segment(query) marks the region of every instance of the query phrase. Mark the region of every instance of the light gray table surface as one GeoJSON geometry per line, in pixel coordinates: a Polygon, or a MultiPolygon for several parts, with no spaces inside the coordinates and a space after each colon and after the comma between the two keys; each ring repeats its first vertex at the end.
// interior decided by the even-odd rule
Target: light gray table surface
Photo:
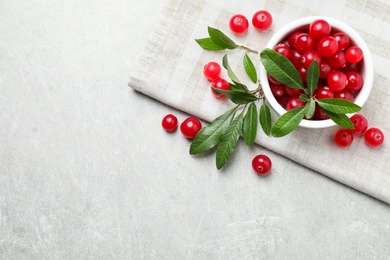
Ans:
{"type": "Polygon", "coordinates": [[[390,259],[390,209],[388,205],[323,176],[259,146],[247,148],[241,140],[230,165],[222,172],[215,171],[214,156],[191,157],[188,153],[189,143],[178,131],[169,135],[159,125],[164,114],[173,113],[182,121],[187,115],[136,92],[127,86],[129,75],[158,19],[165,1],[105,0],[86,1],[0,0],[0,259],[390,259]],[[261,152],[271,156],[274,166],[270,175],[260,179],[251,169],[250,163],[253,157],[261,152]]]}

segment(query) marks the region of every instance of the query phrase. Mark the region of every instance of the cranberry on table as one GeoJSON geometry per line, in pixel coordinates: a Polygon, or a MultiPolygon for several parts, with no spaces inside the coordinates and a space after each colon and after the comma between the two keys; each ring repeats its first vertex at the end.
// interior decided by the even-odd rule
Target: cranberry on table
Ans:
{"type": "Polygon", "coordinates": [[[258,175],[262,175],[266,174],[270,171],[272,167],[272,163],[269,157],[265,155],[261,154],[254,157],[252,161],[252,167],[254,170],[258,175]]]}
{"type": "Polygon", "coordinates": [[[381,145],[384,141],[384,135],[382,131],[378,128],[373,127],[373,128],[368,129],[365,133],[364,137],[367,144],[372,147],[377,147],[381,145]]]}
{"type": "Polygon", "coordinates": [[[181,132],[186,138],[191,139],[195,138],[195,137],[200,130],[201,130],[202,126],[201,122],[197,118],[193,117],[188,117],[186,120],[181,123],[180,128],[181,132]]]}
{"type": "Polygon", "coordinates": [[[252,23],[255,28],[261,31],[263,31],[269,29],[272,23],[273,19],[271,13],[266,10],[259,10],[253,15],[252,19],[252,23]]]}
{"type": "Polygon", "coordinates": [[[247,19],[244,15],[240,14],[236,14],[232,16],[229,22],[229,26],[232,31],[237,34],[242,34],[246,32],[249,26],[249,23],[247,19]]]}
{"type": "Polygon", "coordinates": [[[350,119],[353,124],[355,128],[356,129],[351,130],[352,133],[356,135],[361,135],[365,133],[368,127],[368,121],[363,115],[359,114],[354,114],[350,119]]]}
{"type": "Polygon", "coordinates": [[[178,121],[177,117],[172,114],[167,114],[162,120],[162,125],[163,129],[169,132],[170,132],[174,131],[177,127],[178,125],[178,121]]]}
{"type": "Polygon", "coordinates": [[[352,143],[354,138],[353,135],[349,129],[341,129],[337,131],[334,137],[334,140],[337,145],[343,148],[349,147],[352,143]]]}
{"type": "Polygon", "coordinates": [[[218,78],[219,78],[221,71],[221,66],[216,62],[212,62],[214,61],[207,63],[204,67],[203,72],[204,76],[209,80],[212,81],[218,78]]]}
{"type": "MultiPolygon", "coordinates": [[[[230,84],[226,80],[222,78],[219,78],[215,80],[211,84],[213,88],[224,90],[230,90],[230,84]]],[[[211,91],[215,98],[220,99],[226,98],[226,95],[222,94],[220,94],[216,93],[212,88],[211,91]]]]}

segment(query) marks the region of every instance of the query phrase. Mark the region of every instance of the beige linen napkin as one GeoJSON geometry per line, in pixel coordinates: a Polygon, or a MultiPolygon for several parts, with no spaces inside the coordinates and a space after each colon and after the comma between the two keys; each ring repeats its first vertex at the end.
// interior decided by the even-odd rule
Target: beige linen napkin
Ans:
{"type": "MultiPolygon", "coordinates": [[[[321,15],[336,18],[350,25],[363,37],[372,53],[375,73],[372,93],[361,111],[369,120],[369,125],[381,128],[388,139],[380,148],[369,148],[364,142],[363,138],[356,138],[352,146],[346,149],[339,149],[331,140],[337,127],[318,130],[300,128],[284,138],[267,137],[260,129],[255,142],[285,156],[313,170],[390,204],[390,168],[388,164],[390,160],[390,43],[390,5],[383,0],[331,1],[297,1],[281,0],[275,1],[205,0],[201,1],[183,0],[168,0],[159,21],[130,77],[129,86],[164,103],[205,120],[210,121],[234,105],[229,101],[220,101],[211,96],[209,82],[202,76],[202,68],[208,61],[216,61],[220,63],[225,52],[213,52],[203,51],[193,39],[207,37],[207,26],[211,26],[222,30],[238,43],[262,50],[274,32],[289,22],[305,16],[321,15]],[[233,14],[240,13],[246,15],[250,20],[253,13],[261,9],[267,9],[272,13],[274,20],[271,29],[265,32],[258,32],[251,26],[245,36],[235,36],[229,31],[228,20],[233,14]]],[[[230,65],[237,73],[240,79],[246,79],[242,67],[243,51],[228,51],[230,65]]],[[[259,62],[259,58],[251,54],[252,60],[259,62]]],[[[228,78],[224,70],[223,77],[228,78]]]]}

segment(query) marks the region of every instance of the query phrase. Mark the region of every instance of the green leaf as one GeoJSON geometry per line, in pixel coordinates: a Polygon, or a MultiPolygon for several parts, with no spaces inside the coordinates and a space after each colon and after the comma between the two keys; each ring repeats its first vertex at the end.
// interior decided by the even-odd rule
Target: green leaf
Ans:
{"type": "Polygon", "coordinates": [[[216,145],[217,145],[228,126],[238,107],[237,106],[221,115],[215,119],[207,126],[202,128],[200,132],[196,136],[192,142],[190,148],[190,155],[200,154],[207,151],[211,149],[216,145]]]}
{"type": "Polygon", "coordinates": [[[322,110],[328,115],[330,119],[336,123],[338,125],[344,128],[350,129],[354,129],[355,128],[353,124],[347,115],[343,114],[338,114],[328,111],[325,109],[322,110]]]}
{"type": "Polygon", "coordinates": [[[302,120],[305,114],[305,111],[303,106],[301,106],[293,109],[285,113],[277,120],[272,128],[272,135],[275,137],[281,137],[286,135],[293,131],[299,124],[302,120]]]}
{"type": "Polygon", "coordinates": [[[307,95],[303,94],[302,93],[299,97],[299,98],[302,102],[306,102],[305,103],[309,101],[310,99],[307,95]]]}
{"type": "Polygon", "coordinates": [[[257,83],[257,74],[256,69],[253,63],[250,58],[247,54],[245,54],[243,60],[245,70],[250,79],[251,79],[253,83],[257,83]]]}
{"type": "Polygon", "coordinates": [[[240,113],[241,114],[232,120],[217,146],[216,157],[216,165],[218,170],[220,169],[227,163],[231,156],[238,142],[241,133],[243,122],[243,115],[244,114],[240,113]]]}
{"type": "Polygon", "coordinates": [[[246,114],[244,118],[243,127],[243,137],[246,145],[250,146],[253,144],[256,137],[257,132],[258,118],[257,108],[255,104],[256,103],[251,103],[246,114]]]}
{"type": "Polygon", "coordinates": [[[223,66],[227,71],[229,78],[234,82],[240,83],[240,81],[234,73],[229,64],[227,54],[225,54],[223,58],[222,63],[223,66]]]}
{"type": "Polygon", "coordinates": [[[314,114],[316,105],[315,101],[312,99],[308,99],[308,100],[304,108],[305,110],[305,117],[308,118],[312,118],[314,114]]]}
{"type": "Polygon", "coordinates": [[[265,104],[263,104],[260,109],[260,114],[259,118],[260,124],[263,130],[266,135],[270,135],[271,131],[272,124],[271,119],[271,115],[269,106],[265,104]]]}
{"type": "Polygon", "coordinates": [[[227,36],[221,31],[217,29],[210,27],[208,27],[208,31],[209,35],[213,42],[214,42],[221,47],[225,48],[226,49],[233,49],[237,48],[237,47],[236,43],[227,36]]]}
{"type": "Polygon", "coordinates": [[[213,90],[218,94],[224,94],[234,103],[240,105],[247,104],[251,102],[256,101],[258,98],[253,94],[249,92],[245,92],[241,90],[225,90],[217,89],[212,87],[213,90]]]}
{"type": "Polygon", "coordinates": [[[308,67],[306,76],[309,94],[310,95],[312,95],[317,86],[319,78],[320,73],[319,70],[319,66],[317,61],[313,61],[308,67]]]}
{"type": "Polygon", "coordinates": [[[232,90],[240,91],[249,92],[248,88],[244,84],[233,81],[235,83],[231,84],[233,83],[229,83],[231,91],[232,90]]]}
{"type": "Polygon", "coordinates": [[[318,105],[325,110],[338,114],[354,113],[360,111],[361,107],[349,101],[344,99],[334,98],[327,98],[325,99],[321,99],[317,100],[318,105]]]}
{"type": "Polygon", "coordinates": [[[225,48],[218,45],[210,38],[203,38],[199,39],[195,39],[195,40],[203,49],[208,50],[215,51],[224,50],[225,48]]]}
{"type": "Polygon", "coordinates": [[[304,89],[302,79],[299,73],[292,63],[285,57],[271,49],[267,48],[262,51],[260,55],[262,63],[269,74],[278,81],[292,88],[297,88],[304,89]]]}

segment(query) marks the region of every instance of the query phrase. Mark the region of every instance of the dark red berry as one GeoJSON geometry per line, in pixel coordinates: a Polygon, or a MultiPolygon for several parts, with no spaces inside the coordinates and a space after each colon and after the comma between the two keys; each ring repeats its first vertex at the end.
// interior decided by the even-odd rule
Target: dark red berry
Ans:
{"type": "Polygon", "coordinates": [[[360,90],[363,86],[364,82],[363,78],[361,74],[355,71],[351,71],[346,74],[347,79],[347,83],[346,87],[351,90],[354,91],[360,90]]]}
{"type": "Polygon", "coordinates": [[[291,97],[288,101],[286,105],[286,110],[288,110],[288,111],[298,107],[306,105],[305,104],[305,103],[301,101],[298,97],[291,97]]]}
{"type": "Polygon", "coordinates": [[[306,51],[302,56],[301,62],[302,62],[303,67],[307,69],[313,61],[317,61],[318,65],[321,61],[321,58],[319,54],[315,51],[313,50],[308,50],[310,51],[306,51]]]}
{"type": "Polygon", "coordinates": [[[275,98],[279,98],[285,96],[286,94],[285,87],[284,85],[272,84],[270,86],[271,91],[275,98]]]}
{"type": "Polygon", "coordinates": [[[293,97],[297,97],[305,92],[303,91],[305,90],[298,88],[291,88],[285,85],[284,86],[285,91],[289,96],[293,97]]]}
{"type": "Polygon", "coordinates": [[[291,56],[292,55],[291,48],[287,45],[283,43],[281,43],[277,45],[274,48],[274,50],[284,56],[289,59],[291,56]]]}
{"type": "Polygon", "coordinates": [[[172,114],[167,114],[162,120],[162,125],[163,129],[169,132],[170,132],[174,131],[177,127],[178,123],[178,121],[177,117],[172,114]]]}
{"type": "Polygon", "coordinates": [[[338,50],[339,50],[343,51],[349,47],[350,41],[349,37],[344,33],[340,32],[332,35],[334,37],[338,44],[338,50]]]}
{"type": "Polygon", "coordinates": [[[259,10],[253,15],[252,19],[252,23],[255,28],[261,31],[263,31],[268,29],[271,27],[273,19],[271,13],[266,10],[259,10]]]}
{"type": "Polygon", "coordinates": [[[232,16],[229,22],[229,26],[232,31],[237,34],[242,34],[246,32],[249,26],[249,23],[247,19],[244,15],[240,14],[236,14],[232,16]]]}
{"type": "Polygon", "coordinates": [[[347,79],[346,75],[343,72],[335,70],[328,74],[327,81],[328,85],[332,90],[336,91],[340,91],[344,89],[347,83],[347,79]]]}
{"type": "Polygon", "coordinates": [[[219,78],[221,71],[221,66],[216,62],[209,62],[204,66],[203,73],[206,78],[211,81],[215,80],[215,79],[219,78]]]}
{"type": "Polygon", "coordinates": [[[186,138],[191,139],[195,138],[196,134],[201,130],[202,126],[201,122],[197,118],[193,117],[188,117],[186,120],[181,123],[180,128],[181,132],[186,138]]]}
{"type": "Polygon", "coordinates": [[[381,145],[384,141],[384,135],[382,131],[378,128],[373,127],[373,128],[368,129],[365,133],[364,137],[367,144],[372,147],[377,147],[381,145]]]}
{"type": "Polygon", "coordinates": [[[338,98],[347,100],[351,102],[354,102],[355,98],[352,92],[352,91],[347,88],[344,88],[344,89],[340,91],[334,92],[334,98],[338,98]]]}
{"type": "Polygon", "coordinates": [[[322,87],[315,90],[314,95],[317,99],[332,98],[334,97],[334,91],[327,86],[323,87],[322,87]]]}
{"type": "Polygon", "coordinates": [[[296,39],[295,47],[297,51],[301,54],[305,53],[306,51],[314,49],[315,45],[315,43],[314,41],[309,34],[305,33],[303,33],[299,35],[298,36],[296,39]]]}
{"type": "Polygon", "coordinates": [[[341,51],[337,51],[334,55],[327,57],[328,62],[331,67],[336,68],[341,68],[345,66],[346,65],[346,61],[345,54],[341,51]]]}
{"type": "Polygon", "coordinates": [[[360,61],[363,57],[363,53],[361,49],[357,46],[350,46],[345,52],[345,56],[346,60],[350,63],[356,63],[360,61]]]}
{"type": "Polygon", "coordinates": [[[266,174],[270,171],[272,167],[272,163],[269,157],[265,155],[261,154],[254,157],[252,161],[252,167],[254,170],[258,175],[262,175],[266,174]]]}
{"type": "Polygon", "coordinates": [[[323,38],[318,42],[317,47],[318,54],[324,57],[328,57],[334,55],[338,50],[338,44],[335,38],[334,38],[330,36],[327,36],[323,38]]]}
{"type": "Polygon", "coordinates": [[[300,31],[296,31],[292,33],[291,33],[288,39],[290,46],[291,48],[292,46],[295,50],[296,41],[297,37],[304,32],[300,31]]]}
{"type": "Polygon", "coordinates": [[[337,145],[343,148],[349,147],[352,143],[354,138],[353,135],[350,130],[346,129],[341,129],[337,131],[334,137],[334,140],[337,145]]]}
{"type": "Polygon", "coordinates": [[[332,70],[331,66],[329,64],[326,59],[322,59],[319,66],[320,72],[320,78],[327,78],[327,77],[332,70]]]}
{"type": "MultiPolygon", "coordinates": [[[[225,79],[219,78],[215,80],[214,80],[211,85],[214,88],[222,90],[230,90],[230,84],[225,79]]],[[[211,91],[215,98],[220,99],[226,98],[226,95],[222,94],[220,94],[216,93],[212,88],[211,91]]]]}
{"type": "Polygon", "coordinates": [[[354,114],[350,119],[353,124],[355,128],[356,129],[351,130],[352,133],[356,135],[361,135],[365,133],[368,127],[368,121],[363,115],[359,114],[354,114]]]}
{"type": "Polygon", "coordinates": [[[313,21],[309,26],[309,34],[313,39],[314,40],[318,40],[322,38],[330,35],[331,29],[331,25],[326,21],[322,19],[320,19],[313,21]]]}

